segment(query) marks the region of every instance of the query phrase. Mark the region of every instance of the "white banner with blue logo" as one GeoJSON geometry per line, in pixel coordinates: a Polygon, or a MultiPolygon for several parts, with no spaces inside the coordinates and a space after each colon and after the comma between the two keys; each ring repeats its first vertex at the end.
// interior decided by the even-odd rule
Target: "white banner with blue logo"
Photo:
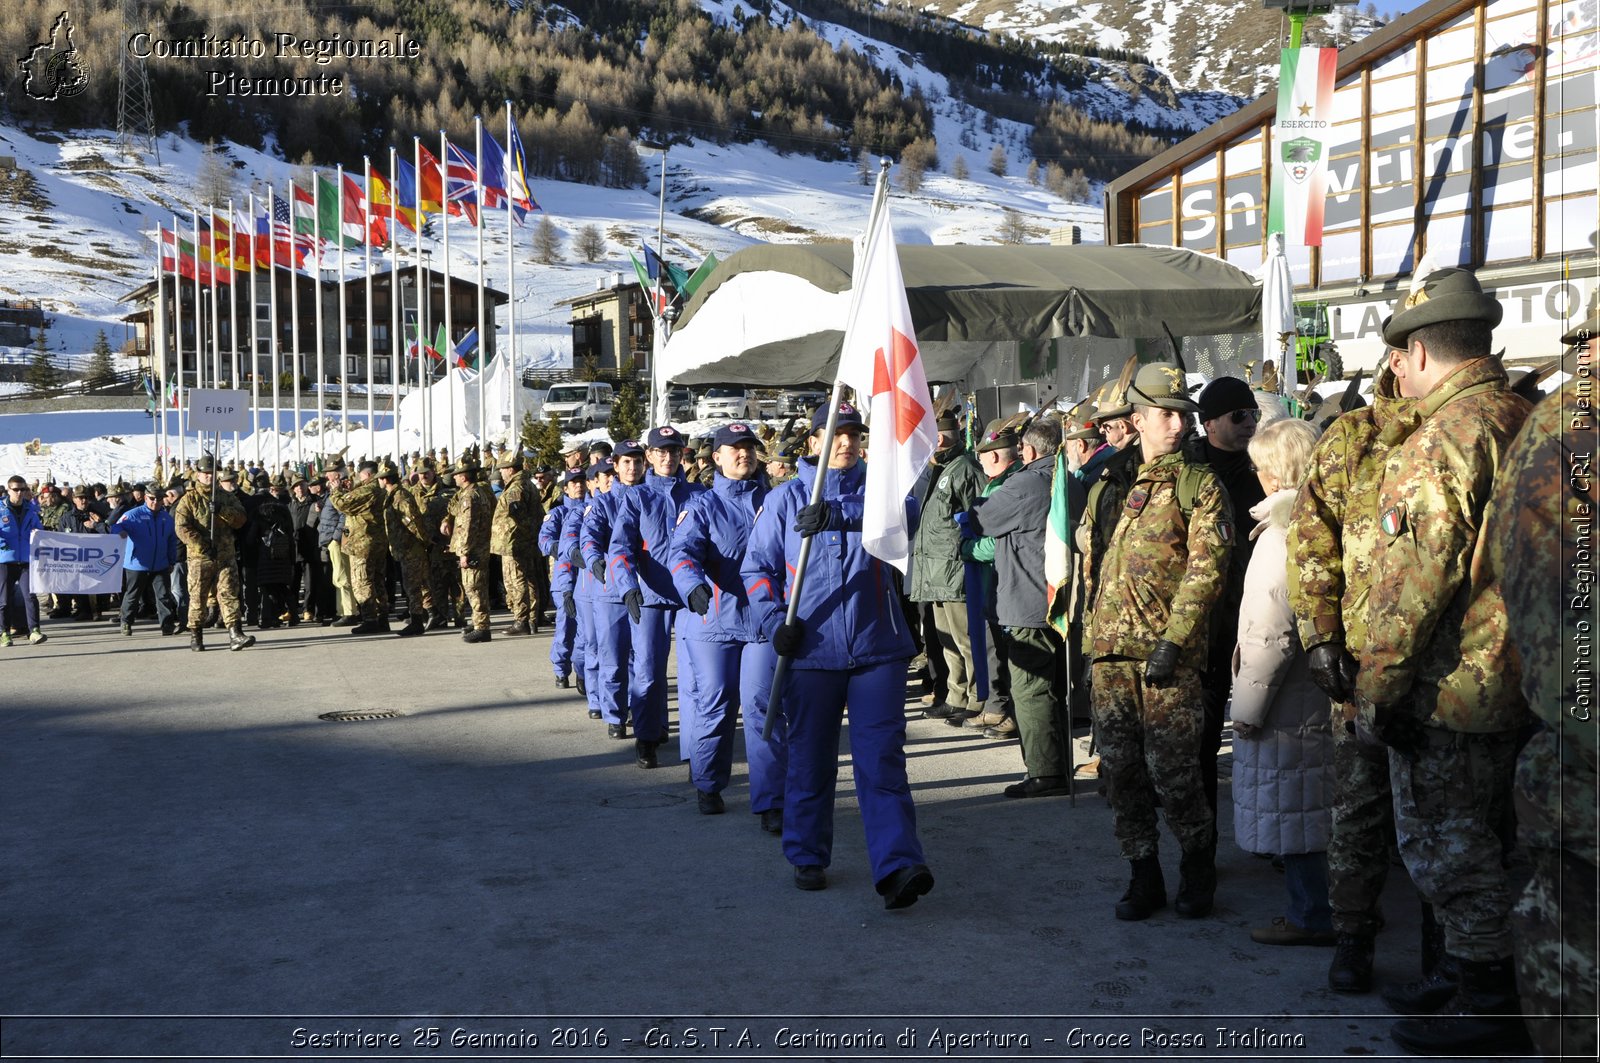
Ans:
{"type": "Polygon", "coordinates": [[[125,541],[117,534],[72,534],[40,530],[33,533],[30,542],[30,569],[31,591],[36,594],[101,594],[120,593],[123,588],[122,571],[125,541]]]}

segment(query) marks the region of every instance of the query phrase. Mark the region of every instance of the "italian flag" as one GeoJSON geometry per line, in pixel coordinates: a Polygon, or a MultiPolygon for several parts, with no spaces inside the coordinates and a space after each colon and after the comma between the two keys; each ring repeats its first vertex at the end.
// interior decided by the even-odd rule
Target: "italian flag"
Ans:
{"type": "Polygon", "coordinates": [[[1321,246],[1328,150],[1333,109],[1332,104],[1338,53],[1334,48],[1283,49],[1277,112],[1272,135],[1272,175],[1268,232],[1283,232],[1287,243],[1298,246],[1321,246]]]}
{"type": "Polygon", "coordinates": [[[1070,623],[1071,525],[1068,502],[1068,484],[1071,476],[1064,451],[1058,451],[1053,477],[1044,548],[1044,572],[1048,591],[1047,622],[1066,639],[1070,623]]]}

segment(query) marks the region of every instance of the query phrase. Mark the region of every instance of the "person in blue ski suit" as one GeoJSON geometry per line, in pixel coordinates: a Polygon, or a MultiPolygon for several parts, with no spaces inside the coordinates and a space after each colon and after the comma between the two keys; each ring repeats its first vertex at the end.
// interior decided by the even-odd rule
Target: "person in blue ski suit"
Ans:
{"type": "MultiPolygon", "coordinates": [[[[823,890],[831,857],[839,737],[845,709],[849,705],[851,758],[875,887],[889,909],[907,908],[934,886],[917,833],[904,753],[906,665],[915,650],[900,603],[895,571],[865,551],[861,542],[866,470],[861,460],[862,419],[853,404],[840,403],[836,434],[826,460],[823,502],[809,505],[811,487],[819,471],[816,457],[801,460],[797,477],[772,491],[754,525],[741,571],[755,623],[779,653],[792,659],[779,706],[787,725],[788,755],[783,814],[783,846],[798,889],[823,890]],[[813,539],[794,623],[785,622],[789,579],[805,536],[813,539]]],[[[829,412],[826,404],[813,416],[813,437],[821,437],[829,412]]]]}
{"type": "Polygon", "coordinates": [[[781,832],[784,776],[787,758],[780,727],[769,742],[761,739],[767,697],[756,689],[763,668],[768,681],[776,658],[752,620],[740,570],[750,532],[767,496],[756,453],[759,439],[747,424],[735,423],[720,427],[714,436],[712,459],[717,468],[712,489],[690,498],[678,517],[668,558],[673,583],[686,608],[678,616],[680,692],[685,674],[695,677],[695,702],[686,709],[680,706],[680,730],[690,735],[688,759],[702,814],[718,814],[726,810],[721,794],[731,778],[734,728],[742,704],[750,778],[751,808],[769,833],[781,832]]]}
{"type": "Polygon", "coordinates": [[[572,543],[577,539],[577,524],[581,522],[585,498],[585,479],[583,470],[570,470],[562,475],[560,485],[564,496],[559,504],[551,507],[540,527],[538,545],[541,554],[551,559],[550,592],[555,604],[555,620],[549,657],[557,686],[567,689],[573,672],[582,673],[584,668],[583,648],[576,642],[577,622],[574,593],[576,567],[571,560],[567,532],[572,529],[572,543]]]}
{"type": "Polygon", "coordinates": [[[573,595],[577,621],[577,638],[575,658],[581,653],[584,668],[577,674],[576,683],[587,702],[589,718],[603,720],[600,674],[600,653],[595,635],[596,625],[594,610],[600,583],[585,561],[582,552],[582,542],[588,514],[609,492],[615,479],[613,464],[609,459],[602,459],[589,466],[584,473],[589,493],[577,516],[565,527],[560,550],[573,567],[574,579],[573,595]]]}
{"type": "MultiPolygon", "coordinates": [[[[657,767],[657,747],[666,739],[668,728],[667,668],[675,612],[681,607],[666,561],[677,516],[690,498],[706,490],[678,476],[685,438],[669,424],[651,430],[646,437],[646,457],[652,467],[642,486],[625,491],[614,506],[607,569],[608,590],[616,588],[632,628],[627,707],[634,723],[636,756],[640,768],[657,767]]],[[[680,706],[686,704],[680,681],[680,706]]]]}
{"type": "Polygon", "coordinates": [[[584,565],[595,581],[591,586],[592,641],[598,656],[599,705],[609,738],[625,739],[630,718],[628,675],[632,642],[631,624],[617,583],[609,569],[608,558],[615,509],[624,495],[644,488],[644,447],[636,440],[625,440],[617,446],[612,459],[615,474],[609,491],[593,498],[585,514],[580,535],[580,549],[584,565]]]}

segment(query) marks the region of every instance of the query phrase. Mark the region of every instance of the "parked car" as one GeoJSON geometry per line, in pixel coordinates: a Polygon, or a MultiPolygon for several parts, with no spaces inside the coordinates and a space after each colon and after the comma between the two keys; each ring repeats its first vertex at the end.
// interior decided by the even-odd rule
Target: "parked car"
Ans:
{"type": "Polygon", "coordinates": [[[692,392],[686,387],[673,387],[668,390],[667,396],[669,409],[669,416],[674,420],[690,420],[694,418],[696,405],[692,392]]]}
{"type": "Polygon", "coordinates": [[[543,408],[543,418],[548,419],[553,413],[566,431],[583,431],[607,424],[612,413],[613,390],[610,384],[595,382],[552,385],[548,390],[543,408]]]}
{"type": "Polygon", "coordinates": [[[808,416],[817,408],[827,402],[828,395],[826,391],[814,389],[799,389],[784,392],[779,402],[778,412],[780,416],[808,416]]]}
{"type": "Polygon", "coordinates": [[[743,419],[755,419],[758,415],[758,404],[753,395],[742,386],[716,386],[708,389],[696,405],[695,416],[698,421],[716,418],[743,419]]]}

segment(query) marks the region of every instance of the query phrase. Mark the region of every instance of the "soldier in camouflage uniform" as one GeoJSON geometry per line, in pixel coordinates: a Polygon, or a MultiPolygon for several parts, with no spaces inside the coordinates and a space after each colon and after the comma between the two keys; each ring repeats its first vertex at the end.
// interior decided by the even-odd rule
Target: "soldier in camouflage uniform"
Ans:
{"type": "Polygon", "coordinates": [[[1226,492],[1207,466],[1190,464],[1179,448],[1188,417],[1198,409],[1186,396],[1183,373],[1173,366],[1146,365],[1127,392],[1143,458],[1101,558],[1095,556],[1101,536],[1093,525],[1100,515],[1088,508],[1082,538],[1089,551],[1085,566],[1085,653],[1091,664],[1093,717],[1121,855],[1132,863],[1132,882],[1114,910],[1118,919],[1142,920],[1167,903],[1157,849],[1158,839],[1154,800],[1158,794],[1183,853],[1176,911],[1193,919],[1211,912],[1215,887],[1215,817],[1205,800],[1197,755],[1202,721],[1200,675],[1207,658],[1208,615],[1221,594],[1234,535],[1226,492]]]}
{"type": "Polygon", "coordinates": [[[422,507],[429,533],[428,550],[428,577],[434,608],[428,622],[429,631],[441,628],[450,624],[453,605],[460,593],[459,577],[453,556],[448,553],[448,537],[439,530],[448,513],[451,491],[438,474],[436,460],[430,456],[422,460],[418,483],[411,489],[422,507]]]}
{"type": "Polygon", "coordinates": [[[455,556],[464,596],[471,609],[471,623],[462,640],[469,643],[487,642],[491,639],[486,572],[488,564],[493,509],[492,492],[488,500],[475,482],[477,467],[464,460],[452,468],[456,486],[442,530],[449,538],[449,551],[455,556]]]}
{"type": "Polygon", "coordinates": [[[1364,993],[1371,989],[1375,937],[1383,922],[1379,904],[1387,876],[1393,825],[1387,750],[1366,748],[1345,725],[1354,720],[1354,681],[1366,634],[1365,608],[1378,548],[1377,497],[1389,448],[1379,436],[1390,423],[1408,415],[1414,400],[1399,396],[1395,374],[1384,368],[1376,382],[1373,406],[1344,413],[1331,423],[1314,448],[1310,475],[1296,500],[1288,531],[1288,593],[1313,679],[1332,698],[1335,790],[1328,855],[1330,900],[1337,945],[1329,972],[1329,986],[1339,992],[1364,993]]]}
{"type": "Polygon", "coordinates": [[[399,471],[389,465],[380,471],[379,478],[388,497],[388,505],[384,508],[385,528],[389,552],[399,567],[409,609],[408,624],[397,633],[402,637],[420,636],[427,628],[427,614],[434,609],[428,570],[428,547],[431,536],[423,506],[414,493],[402,486],[399,471]]]}
{"type": "Polygon", "coordinates": [[[377,477],[378,465],[371,461],[362,461],[358,468],[358,484],[349,490],[341,487],[333,492],[330,502],[347,520],[342,550],[349,558],[352,589],[362,621],[349,631],[353,636],[390,632],[386,594],[388,550],[385,512],[389,498],[377,477]]]}
{"type": "Polygon", "coordinates": [[[1389,447],[1378,502],[1378,549],[1367,606],[1367,631],[1357,681],[1358,727],[1364,739],[1388,745],[1398,847],[1412,879],[1442,918],[1447,959],[1459,973],[1457,990],[1437,1015],[1404,1019],[1390,1031],[1397,1043],[1411,1052],[1509,1054],[1526,1047],[1526,1034],[1519,1019],[1498,1017],[1519,1011],[1509,925],[1510,891],[1503,863],[1517,732],[1530,721],[1509,639],[1506,607],[1497,585],[1477,571],[1479,528],[1504,452],[1527,416],[1529,404],[1511,392],[1503,366],[1492,354],[1492,330],[1502,317],[1501,303],[1483,292],[1471,271],[1448,268],[1422,278],[1383,330],[1401,395],[1419,400],[1408,414],[1385,425],[1378,442],[1389,447]]]}
{"type": "MultiPolygon", "coordinates": [[[[1591,465],[1597,444],[1593,372],[1586,377],[1576,375],[1535,407],[1508,453],[1498,477],[1483,534],[1487,549],[1486,578],[1497,582],[1505,597],[1511,637],[1522,667],[1522,691],[1541,723],[1518,757],[1513,795],[1519,839],[1532,866],[1532,875],[1512,913],[1522,1001],[1536,1049],[1547,1058],[1596,1058],[1596,1024],[1597,832],[1595,798],[1600,782],[1591,690],[1580,690],[1572,651],[1585,623],[1592,639],[1596,613],[1592,592],[1572,586],[1586,529],[1593,528],[1598,498],[1591,465]]],[[[1580,353],[1591,360],[1596,321],[1590,318],[1587,335],[1576,329],[1566,342],[1585,340],[1590,349],[1580,353]]]]}
{"type": "Polygon", "coordinates": [[[204,651],[203,632],[207,601],[215,592],[223,623],[230,633],[230,650],[237,651],[254,644],[255,638],[242,630],[239,574],[235,562],[235,533],[248,519],[243,507],[230,492],[217,492],[213,513],[212,480],[217,467],[214,459],[206,454],[196,465],[194,471],[195,487],[184,494],[173,513],[176,536],[187,548],[188,625],[191,633],[191,650],[204,651]]]}
{"type": "Polygon", "coordinates": [[[498,461],[504,483],[494,509],[490,543],[491,553],[500,557],[507,605],[512,615],[512,623],[503,633],[508,636],[523,636],[537,632],[540,612],[544,605],[537,592],[535,569],[540,563],[537,548],[537,533],[544,516],[544,508],[537,494],[521,471],[520,461],[508,453],[498,461]]]}

